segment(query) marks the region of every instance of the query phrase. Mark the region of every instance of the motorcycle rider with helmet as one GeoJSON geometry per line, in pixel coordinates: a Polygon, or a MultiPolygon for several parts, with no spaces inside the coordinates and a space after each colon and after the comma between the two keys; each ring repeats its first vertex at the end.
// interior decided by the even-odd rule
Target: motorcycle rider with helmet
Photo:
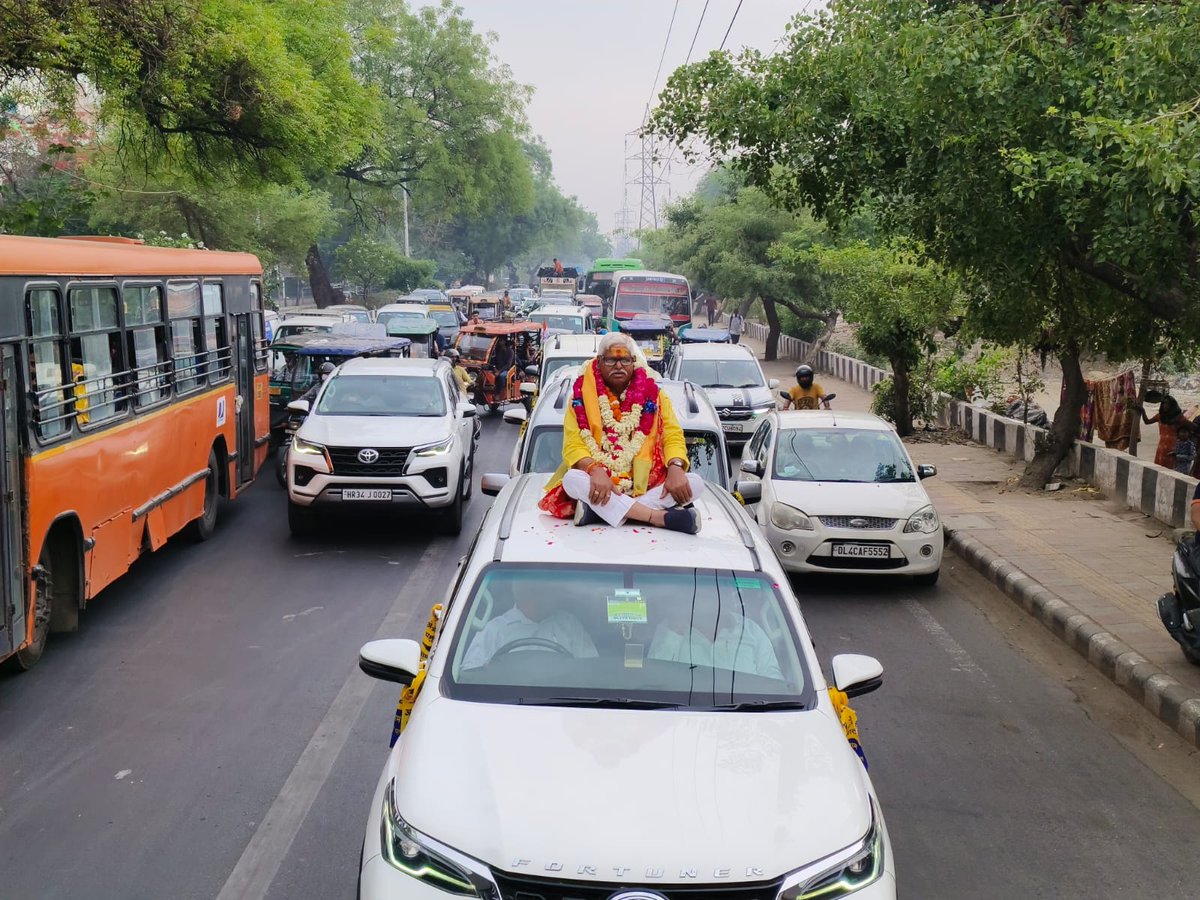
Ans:
{"type": "Polygon", "coordinates": [[[319,378],[310,386],[306,392],[297,399],[305,401],[309,404],[310,408],[314,402],[318,393],[325,382],[335,370],[336,366],[332,363],[327,361],[320,365],[318,370],[319,378]]]}
{"type": "Polygon", "coordinates": [[[795,371],[797,384],[789,390],[785,408],[794,408],[800,410],[816,410],[822,405],[829,410],[829,403],[822,386],[814,381],[814,371],[811,366],[802,363],[795,371]]]}

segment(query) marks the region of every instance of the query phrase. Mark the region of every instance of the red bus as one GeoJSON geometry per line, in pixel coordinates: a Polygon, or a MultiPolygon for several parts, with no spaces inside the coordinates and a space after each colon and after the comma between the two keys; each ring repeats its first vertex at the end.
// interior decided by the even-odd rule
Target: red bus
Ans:
{"type": "Polygon", "coordinates": [[[650,313],[669,317],[677,324],[691,324],[691,297],[689,284],[686,278],[675,274],[642,270],[630,271],[618,271],[613,273],[613,314],[616,319],[631,319],[636,315],[650,313]]]}
{"type": "Polygon", "coordinates": [[[122,238],[40,238],[0,236],[0,540],[3,577],[0,589],[0,657],[27,669],[41,657],[49,632],[77,630],[80,610],[143,554],[157,549],[184,528],[203,541],[214,532],[220,497],[233,498],[253,481],[268,452],[269,426],[267,355],[262,312],[262,268],[250,254],[149,247],[122,238]]]}

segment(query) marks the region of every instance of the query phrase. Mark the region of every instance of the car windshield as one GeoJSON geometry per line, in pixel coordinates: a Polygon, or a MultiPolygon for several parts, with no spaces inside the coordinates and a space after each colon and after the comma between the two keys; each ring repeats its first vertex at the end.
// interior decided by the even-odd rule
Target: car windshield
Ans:
{"type": "Polygon", "coordinates": [[[744,388],[761,387],[764,383],[761,371],[756,360],[748,359],[684,359],[680,368],[680,379],[691,381],[705,388],[744,388]]]}
{"type": "Polygon", "coordinates": [[[446,415],[446,403],[444,393],[438,380],[434,377],[342,374],[331,378],[321,394],[315,411],[318,415],[341,416],[403,416],[434,417],[446,415]]]}
{"type": "Polygon", "coordinates": [[[530,317],[530,321],[539,324],[545,323],[548,328],[567,330],[573,333],[580,334],[584,333],[584,322],[583,317],[579,316],[544,314],[533,313],[530,317]]]}
{"type": "Polygon", "coordinates": [[[438,323],[441,328],[458,328],[459,324],[459,320],[457,314],[452,311],[444,310],[433,310],[428,312],[428,316],[438,323]]]}
{"type": "Polygon", "coordinates": [[[781,480],[802,481],[876,483],[912,482],[916,480],[910,462],[898,437],[891,431],[839,428],[804,428],[781,431],[775,456],[774,477],[781,480]]]}
{"type": "Polygon", "coordinates": [[[291,323],[278,326],[274,332],[274,340],[277,340],[302,334],[315,333],[330,333],[333,326],[322,324],[291,323]]]}
{"type": "Polygon", "coordinates": [[[566,367],[572,367],[580,365],[592,358],[590,354],[586,356],[574,357],[559,356],[550,358],[546,361],[541,380],[543,385],[549,383],[552,375],[556,372],[566,367]]]}
{"type": "Polygon", "coordinates": [[[582,706],[665,706],[694,709],[753,709],[813,707],[816,701],[787,604],[770,577],[757,573],[707,569],[513,564],[492,566],[482,574],[460,619],[443,685],[447,696],[483,702],[582,706]]]}
{"type": "Polygon", "coordinates": [[[486,362],[494,339],[488,335],[466,334],[460,333],[459,339],[456,348],[465,359],[477,362],[486,362]]]}
{"type": "Polygon", "coordinates": [[[381,324],[386,326],[389,322],[396,320],[423,319],[428,317],[425,311],[386,311],[378,313],[377,320],[377,324],[381,324]]]}
{"type": "MultiPolygon", "coordinates": [[[[691,471],[697,474],[705,481],[723,487],[727,486],[726,471],[718,437],[710,431],[684,431],[691,471]]],[[[532,432],[523,470],[527,473],[554,473],[562,462],[562,424],[540,427],[532,432]]]]}

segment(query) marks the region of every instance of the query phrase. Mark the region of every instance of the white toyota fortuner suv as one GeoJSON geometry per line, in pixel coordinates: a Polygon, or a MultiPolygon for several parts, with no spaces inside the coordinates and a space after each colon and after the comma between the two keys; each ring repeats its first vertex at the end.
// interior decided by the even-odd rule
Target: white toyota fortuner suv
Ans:
{"type": "Polygon", "coordinates": [[[306,401],[296,401],[288,408],[308,415],[292,441],[287,467],[289,527],[297,536],[312,530],[318,510],[340,508],[408,509],[436,513],[445,532],[456,535],[461,530],[464,503],[470,496],[475,444],[475,407],[461,394],[448,362],[424,359],[356,358],[341,365],[325,383],[309,410],[295,408],[306,401]]]}

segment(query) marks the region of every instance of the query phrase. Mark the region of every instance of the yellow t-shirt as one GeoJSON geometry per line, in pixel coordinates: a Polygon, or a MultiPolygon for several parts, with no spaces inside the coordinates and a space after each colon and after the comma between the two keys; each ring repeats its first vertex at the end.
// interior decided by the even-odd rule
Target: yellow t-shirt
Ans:
{"type": "Polygon", "coordinates": [[[819,408],[819,401],[825,394],[823,388],[815,380],[809,388],[804,388],[798,384],[790,388],[789,392],[793,408],[805,410],[815,410],[819,408]]]}

